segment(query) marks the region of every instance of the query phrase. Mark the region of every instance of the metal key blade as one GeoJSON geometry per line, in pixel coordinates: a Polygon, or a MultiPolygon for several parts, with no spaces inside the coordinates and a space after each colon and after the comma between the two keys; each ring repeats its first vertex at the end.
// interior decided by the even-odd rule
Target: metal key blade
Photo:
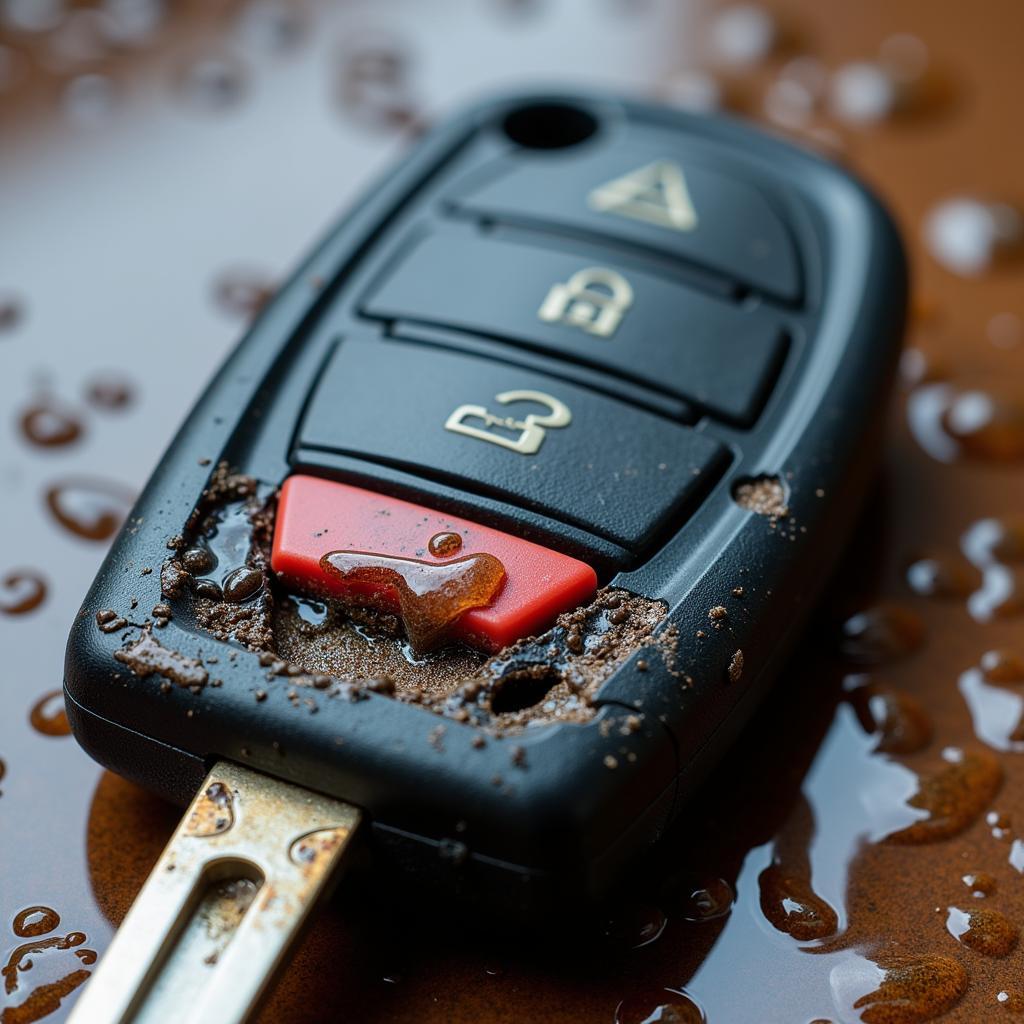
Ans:
{"type": "Polygon", "coordinates": [[[212,769],[150,875],[70,1017],[71,1024],[143,1024],[173,1020],[181,1024],[235,1024],[249,1017],[317,900],[334,877],[362,817],[359,808],[225,761],[212,769]]]}

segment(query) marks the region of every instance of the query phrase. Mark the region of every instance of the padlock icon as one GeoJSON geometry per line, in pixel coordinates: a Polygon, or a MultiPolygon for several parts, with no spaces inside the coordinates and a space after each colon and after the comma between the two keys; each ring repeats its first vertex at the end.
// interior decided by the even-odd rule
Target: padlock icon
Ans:
{"type": "Polygon", "coordinates": [[[539,450],[549,428],[564,428],[572,422],[571,409],[558,399],[542,392],[530,390],[513,390],[497,394],[494,399],[501,405],[522,401],[533,402],[547,406],[550,411],[544,414],[530,413],[521,419],[511,416],[501,417],[489,411],[486,407],[475,404],[460,405],[450,415],[444,425],[446,430],[500,446],[523,455],[533,455],[539,450]],[[494,428],[518,432],[518,437],[510,438],[494,432],[494,428]],[[473,420],[479,421],[483,426],[474,425],[473,420]]]}
{"type": "Polygon", "coordinates": [[[569,324],[597,336],[610,337],[618,327],[626,311],[633,304],[633,290],[628,281],[620,274],[608,268],[590,267],[581,270],[572,275],[567,282],[559,282],[552,286],[538,312],[539,318],[544,322],[569,324]]]}

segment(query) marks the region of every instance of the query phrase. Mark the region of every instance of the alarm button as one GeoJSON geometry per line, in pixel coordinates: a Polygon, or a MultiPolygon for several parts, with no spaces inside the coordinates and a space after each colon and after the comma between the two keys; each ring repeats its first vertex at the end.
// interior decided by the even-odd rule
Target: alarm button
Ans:
{"type": "Polygon", "coordinates": [[[558,614],[588,602],[597,588],[595,571],[583,562],[503,532],[470,521],[350,485],[294,474],[283,485],[278,508],[272,554],[272,570],[299,591],[400,610],[399,592],[393,584],[377,582],[348,582],[331,569],[333,552],[335,565],[385,565],[396,572],[411,569],[419,585],[432,566],[465,565],[478,555],[505,570],[490,603],[468,609],[452,622],[445,635],[491,652],[547,628],[558,614]]]}
{"type": "Polygon", "coordinates": [[[652,133],[645,133],[642,143],[578,152],[574,150],[503,161],[466,184],[451,198],[457,208],[492,219],[538,227],[559,226],[614,238],[696,263],[757,290],[794,302],[801,297],[801,275],[795,248],[786,225],[762,190],[716,165],[703,165],[667,135],[663,144],[652,144],[652,133]]]}

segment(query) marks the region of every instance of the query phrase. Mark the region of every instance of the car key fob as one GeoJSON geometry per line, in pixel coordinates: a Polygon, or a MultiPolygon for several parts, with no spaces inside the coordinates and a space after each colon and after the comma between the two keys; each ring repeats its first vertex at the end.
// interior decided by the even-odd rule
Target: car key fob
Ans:
{"type": "Polygon", "coordinates": [[[740,123],[595,95],[507,97],[476,107],[431,132],[342,222],[272,301],[206,390],[153,475],[99,573],[70,635],[65,682],[68,716],[80,744],[105,767],[184,804],[194,797],[211,765],[223,760],[359,807],[375,868],[519,919],[600,897],[629,858],[656,839],[729,744],[768,687],[847,536],[874,465],[905,312],[906,270],[896,230],[876,200],[837,167],[740,123]]]}

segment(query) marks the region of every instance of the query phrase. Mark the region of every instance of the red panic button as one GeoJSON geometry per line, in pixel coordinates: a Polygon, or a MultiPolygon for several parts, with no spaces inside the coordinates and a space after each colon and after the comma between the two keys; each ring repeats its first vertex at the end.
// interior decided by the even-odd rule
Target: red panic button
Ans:
{"type": "MultiPolygon", "coordinates": [[[[543,631],[558,614],[589,601],[597,587],[595,570],[581,561],[495,529],[354,486],[296,474],[285,482],[280,496],[272,554],[272,570],[299,591],[351,599],[358,589],[321,566],[322,557],[337,550],[439,563],[475,554],[486,554],[498,559],[505,568],[505,579],[491,605],[467,609],[451,626],[451,637],[487,650],[496,650],[523,637],[543,631]],[[463,541],[454,553],[435,555],[430,550],[431,537],[454,533],[463,541]]],[[[377,583],[378,597],[397,607],[398,591],[377,583]]]]}

